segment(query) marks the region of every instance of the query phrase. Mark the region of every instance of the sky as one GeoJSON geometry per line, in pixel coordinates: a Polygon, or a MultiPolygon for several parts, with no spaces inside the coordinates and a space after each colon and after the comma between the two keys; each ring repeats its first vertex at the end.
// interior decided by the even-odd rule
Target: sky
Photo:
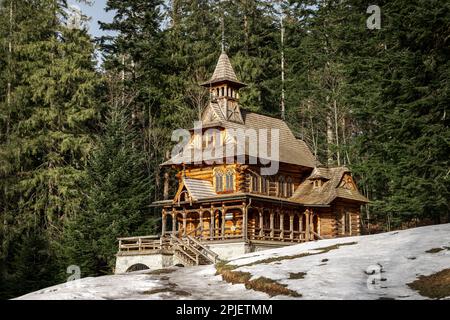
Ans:
{"type": "Polygon", "coordinates": [[[104,8],[105,8],[106,4],[106,0],[92,0],[93,4],[90,6],[79,2],[75,0],[69,0],[69,3],[72,5],[78,6],[81,10],[83,14],[92,18],[89,22],[89,31],[92,36],[97,37],[105,35],[104,31],[100,30],[99,26],[98,21],[107,22],[111,22],[114,14],[112,11],[106,12],[104,8]]]}

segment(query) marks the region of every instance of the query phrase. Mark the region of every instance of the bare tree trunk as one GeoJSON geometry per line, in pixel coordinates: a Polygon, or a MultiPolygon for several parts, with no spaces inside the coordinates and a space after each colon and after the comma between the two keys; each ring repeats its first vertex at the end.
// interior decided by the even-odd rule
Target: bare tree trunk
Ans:
{"type": "Polygon", "coordinates": [[[332,120],[329,111],[326,117],[326,129],[327,137],[326,135],[327,141],[327,161],[328,165],[332,165],[333,163],[333,154],[331,148],[334,139],[333,139],[332,120]]]}
{"type": "MultiPolygon", "coordinates": [[[[170,179],[168,169],[166,169],[164,175],[164,181],[163,192],[163,196],[164,200],[168,200],[169,198],[169,185],[170,179]]],[[[166,151],[166,160],[169,159],[170,155],[170,152],[168,151],[166,151]]]]}
{"type": "Polygon", "coordinates": [[[340,166],[341,162],[340,163],[339,138],[339,130],[338,117],[337,102],[335,98],[333,102],[334,116],[335,133],[336,151],[337,165],[340,166]]]}
{"type": "Polygon", "coordinates": [[[280,16],[281,36],[281,79],[282,83],[281,94],[281,117],[284,121],[285,119],[285,66],[284,45],[284,35],[285,29],[284,31],[283,17],[283,13],[282,11],[280,16]]]}
{"type": "Polygon", "coordinates": [[[10,0],[9,17],[9,32],[8,51],[9,55],[8,56],[8,66],[9,72],[8,72],[7,95],[7,118],[8,116],[6,123],[6,137],[8,140],[10,128],[10,121],[9,121],[11,106],[11,89],[12,85],[11,81],[12,75],[12,69],[11,65],[12,61],[12,44],[13,22],[13,0],[10,0]]]}

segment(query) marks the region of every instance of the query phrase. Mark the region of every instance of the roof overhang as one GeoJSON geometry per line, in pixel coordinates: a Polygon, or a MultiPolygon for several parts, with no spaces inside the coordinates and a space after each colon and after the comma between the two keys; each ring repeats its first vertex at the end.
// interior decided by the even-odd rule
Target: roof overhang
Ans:
{"type": "MultiPolygon", "coordinates": [[[[285,204],[303,207],[330,207],[330,204],[307,204],[287,199],[247,193],[235,193],[231,194],[222,194],[212,197],[202,198],[192,202],[193,203],[197,203],[199,204],[207,202],[218,201],[242,200],[249,199],[262,200],[262,201],[281,204],[281,203],[285,203],[285,204]]],[[[157,201],[152,203],[149,207],[159,207],[170,206],[174,205],[173,200],[165,200],[161,201],[157,201]]],[[[192,204],[188,201],[180,202],[180,205],[188,205],[192,204]]]]}

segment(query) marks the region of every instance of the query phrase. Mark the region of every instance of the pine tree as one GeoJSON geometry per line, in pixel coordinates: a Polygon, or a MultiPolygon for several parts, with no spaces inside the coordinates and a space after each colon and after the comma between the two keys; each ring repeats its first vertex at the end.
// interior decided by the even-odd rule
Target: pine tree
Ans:
{"type": "MultiPolygon", "coordinates": [[[[61,236],[63,221],[78,211],[82,199],[79,186],[84,177],[84,167],[91,149],[95,124],[99,116],[98,101],[100,78],[95,69],[95,63],[93,59],[94,47],[85,29],[70,29],[65,26],[65,14],[67,7],[66,1],[13,1],[13,18],[5,17],[10,11],[0,10],[1,20],[8,20],[0,29],[3,39],[11,39],[12,47],[6,59],[0,58],[7,67],[0,72],[10,83],[10,95],[1,95],[0,106],[1,121],[0,154],[0,179],[2,199],[1,219],[2,223],[2,256],[5,268],[1,276],[14,282],[14,292],[19,292],[21,280],[12,257],[18,253],[25,262],[30,251],[25,248],[35,241],[56,264],[59,240],[61,236]],[[20,234],[30,234],[26,239],[20,234]]],[[[41,275],[42,283],[34,282],[33,290],[48,284],[45,279],[53,277],[57,282],[57,274],[49,270],[47,276],[41,275]]],[[[40,269],[45,260],[32,260],[37,264],[28,267],[40,269]]]]}
{"type": "Polygon", "coordinates": [[[86,179],[84,183],[85,193],[85,202],[82,209],[66,226],[65,233],[64,249],[66,250],[67,264],[74,264],[81,267],[82,276],[89,276],[106,274],[113,270],[117,248],[117,237],[122,236],[148,234],[155,232],[156,221],[149,215],[148,196],[151,186],[145,173],[145,159],[142,154],[131,145],[136,138],[125,111],[113,106],[104,126],[104,132],[89,162],[86,179]]]}

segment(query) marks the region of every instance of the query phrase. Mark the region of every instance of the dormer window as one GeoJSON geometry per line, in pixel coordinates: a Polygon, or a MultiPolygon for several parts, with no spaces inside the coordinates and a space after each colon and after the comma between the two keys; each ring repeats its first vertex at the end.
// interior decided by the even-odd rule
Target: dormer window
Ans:
{"type": "Polygon", "coordinates": [[[321,179],[315,179],[311,182],[313,182],[313,186],[314,188],[318,188],[322,187],[323,183],[323,180],[321,179]]]}

